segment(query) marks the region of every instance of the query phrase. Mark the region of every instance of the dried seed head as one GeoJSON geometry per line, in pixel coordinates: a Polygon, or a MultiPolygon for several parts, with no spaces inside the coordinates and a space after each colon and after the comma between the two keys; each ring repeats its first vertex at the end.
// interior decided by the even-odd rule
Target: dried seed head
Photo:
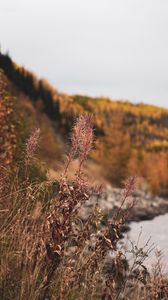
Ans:
{"type": "Polygon", "coordinates": [[[92,120],[92,116],[88,115],[81,115],[77,120],[77,121],[73,129],[71,140],[72,144],[72,151],[73,156],[79,155],[80,158],[82,156],[84,159],[88,154],[91,149],[93,140],[93,135],[92,120]]]}
{"type": "Polygon", "coordinates": [[[37,149],[39,141],[40,133],[40,128],[35,128],[32,132],[26,143],[26,153],[25,158],[26,164],[29,164],[35,153],[37,149]]]}

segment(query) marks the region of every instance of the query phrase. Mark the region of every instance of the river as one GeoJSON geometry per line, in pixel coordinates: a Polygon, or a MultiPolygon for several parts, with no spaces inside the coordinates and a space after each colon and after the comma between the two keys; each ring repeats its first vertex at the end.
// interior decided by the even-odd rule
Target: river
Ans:
{"type": "Polygon", "coordinates": [[[144,246],[149,239],[150,239],[147,249],[151,244],[153,249],[154,248],[151,252],[149,256],[146,260],[145,264],[150,267],[156,260],[155,251],[156,249],[161,250],[162,250],[163,254],[163,261],[164,263],[168,263],[168,214],[164,214],[154,218],[154,219],[149,221],[133,222],[130,225],[131,230],[126,234],[126,246],[129,250],[131,248],[131,244],[130,241],[131,241],[136,244],[138,243],[138,248],[140,247],[144,247],[144,246]]]}

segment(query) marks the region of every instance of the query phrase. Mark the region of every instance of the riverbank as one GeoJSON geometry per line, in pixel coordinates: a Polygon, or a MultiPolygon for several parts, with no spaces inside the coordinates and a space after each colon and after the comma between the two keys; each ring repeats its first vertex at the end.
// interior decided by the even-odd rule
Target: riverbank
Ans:
{"type": "MultiPolygon", "coordinates": [[[[132,196],[127,199],[126,205],[135,200],[135,205],[131,209],[128,218],[128,223],[133,222],[133,221],[138,222],[146,220],[152,220],[154,217],[168,213],[168,199],[165,199],[158,196],[153,195],[149,192],[136,189],[138,190],[134,191],[132,196]]],[[[121,205],[123,194],[123,190],[119,188],[115,188],[107,185],[105,193],[100,197],[99,201],[99,205],[102,211],[103,215],[107,216],[112,217],[114,211],[121,205]]],[[[82,207],[81,214],[84,219],[90,213],[92,209],[95,204],[95,199],[93,198],[86,202],[85,207],[82,207]]]]}

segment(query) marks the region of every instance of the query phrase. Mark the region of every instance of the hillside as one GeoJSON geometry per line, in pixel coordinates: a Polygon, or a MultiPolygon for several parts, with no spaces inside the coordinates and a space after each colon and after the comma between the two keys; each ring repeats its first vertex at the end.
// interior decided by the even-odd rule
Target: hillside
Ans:
{"type": "Polygon", "coordinates": [[[153,192],[168,196],[168,110],[150,105],[140,104],[133,104],[127,101],[115,101],[105,98],[95,98],[78,95],[68,95],[60,93],[56,90],[45,80],[39,79],[32,73],[24,68],[17,65],[8,55],[0,53],[0,66],[9,81],[9,89],[12,94],[16,96],[30,123],[33,118],[35,123],[38,118],[43,130],[46,129],[46,135],[50,136],[48,143],[44,142],[42,156],[50,161],[51,164],[55,163],[54,153],[56,156],[56,160],[60,160],[61,153],[63,152],[64,138],[65,134],[69,133],[71,127],[77,115],[87,113],[93,114],[96,139],[95,146],[98,150],[90,156],[95,163],[100,165],[102,176],[115,185],[121,185],[124,179],[130,175],[137,175],[141,178],[145,178],[153,192]]]}

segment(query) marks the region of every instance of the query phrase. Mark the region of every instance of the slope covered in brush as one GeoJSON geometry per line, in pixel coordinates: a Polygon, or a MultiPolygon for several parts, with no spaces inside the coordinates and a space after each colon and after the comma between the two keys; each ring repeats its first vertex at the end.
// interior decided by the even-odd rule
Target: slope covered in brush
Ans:
{"type": "Polygon", "coordinates": [[[94,121],[95,133],[98,137],[96,144],[97,149],[96,154],[92,154],[92,158],[102,165],[104,176],[116,185],[120,185],[127,176],[132,174],[136,174],[147,179],[153,192],[167,194],[168,188],[168,110],[150,105],[140,104],[132,104],[127,101],[115,101],[105,98],[95,98],[78,95],[68,95],[60,93],[56,90],[46,81],[42,79],[39,80],[34,74],[13,62],[9,56],[0,53],[0,66],[4,71],[11,83],[11,89],[14,94],[18,95],[21,93],[30,99],[36,111],[44,113],[52,120],[62,136],[69,131],[76,116],[87,112],[94,115],[94,121]]]}
{"type": "Polygon", "coordinates": [[[0,167],[4,167],[10,164],[13,158],[14,153],[16,146],[17,134],[17,130],[18,120],[16,120],[16,115],[14,112],[14,107],[15,99],[9,95],[6,89],[6,85],[7,85],[6,79],[3,73],[0,70],[0,167]]]}

